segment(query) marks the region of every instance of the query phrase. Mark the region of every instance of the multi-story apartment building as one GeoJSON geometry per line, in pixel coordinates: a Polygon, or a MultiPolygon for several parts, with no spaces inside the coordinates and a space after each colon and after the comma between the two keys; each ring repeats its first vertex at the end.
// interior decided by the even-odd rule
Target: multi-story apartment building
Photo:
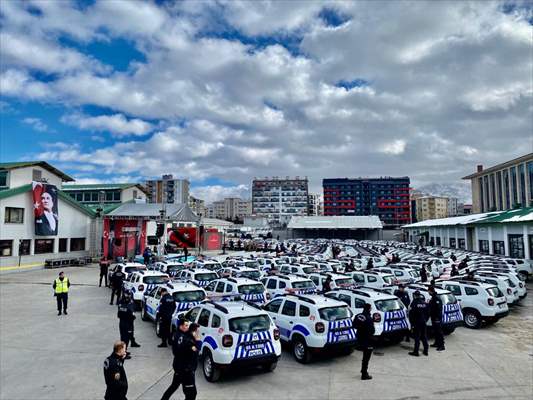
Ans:
{"type": "Polygon", "coordinates": [[[308,197],[308,215],[311,216],[318,216],[322,215],[322,202],[320,194],[309,194],[308,197]]]}
{"type": "Polygon", "coordinates": [[[484,170],[482,165],[478,165],[476,173],[463,177],[464,180],[471,180],[473,208],[473,213],[477,213],[491,211],[508,210],[520,207],[529,207],[533,206],[533,152],[520,157],[494,166],[484,170]]]}
{"type": "Polygon", "coordinates": [[[410,177],[382,177],[380,178],[359,178],[355,179],[341,178],[323,179],[324,201],[324,215],[328,216],[343,215],[377,215],[385,226],[389,228],[401,226],[411,221],[409,194],[410,177]]]}
{"type": "Polygon", "coordinates": [[[260,179],[254,178],[252,185],[252,214],[259,216],[266,217],[271,224],[278,225],[286,224],[291,216],[304,216],[308,215],[308,181],[307,177],[304,178],[296,177],[292,179],[288,177],[284,179],[276,177],[260,179]]]}
{"type": "Polygon", "coordinates": [[[175,203],[188,204],[189,200],[189,190],[190,184],[187,179],[174,179],[172,175],[163,175],[162,179],[154,180],[148,180],[146,183],[146,187],[148,191],[148,201],[151,203],[168,203],[172,204],[175,203]]]}
{"type": "Polygon", "coordinates": [[[189,206],[194,213],[199,216],[202,215],[202,216],[206,216],[206,209],[204,200],[199,199],[193,196],[189,196],[189,203],[188,201],[189,206]]]}
{"type": "Polygon", "coordinates": [[[207,207],[207,214],[210,218],[214,218],[234,220],[243,220],[245,216],[251,215],[252,211],[251,201],[238,198],[225,198],[225,199],[218,201],[213,202],[212,204],[207,207]]]}
{"type": "Polygon", "coordinates": [[[454,197],[448,197],[447,200],[447,217],[453,217],[459,215],[458,212],[458,198],[454,197]]]}
{"type": "Polygon", "coordinates": [[[416,218],[418,222],[430,219],[435,219],[444,218],[448,217],[448,197],[427,196],[418,197],[415,201],[416,203],[416,218]]]}

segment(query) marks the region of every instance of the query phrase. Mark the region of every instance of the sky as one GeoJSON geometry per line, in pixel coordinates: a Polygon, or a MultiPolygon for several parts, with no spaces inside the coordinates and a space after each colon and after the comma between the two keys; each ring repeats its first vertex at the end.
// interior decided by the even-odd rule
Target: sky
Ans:
{"type": "Polygon", "coordinates": [[[533,8],[529,2],[317,1],[156,1],[138,2],[117,0],[39,1],[2,1],[0,5],[0,161],[45,160],[84,183],[113,182],[138,182],[168,173],[191,180],[192,193],[209,202],[227,196],[248,196],[252,178],[270,176],[308,176],[311,192],[320,193],[322,178],[346,177],[409,176],[414,187],[435,183],[456,185],[479,164],[490,166],[533,151],[533,8]]]}

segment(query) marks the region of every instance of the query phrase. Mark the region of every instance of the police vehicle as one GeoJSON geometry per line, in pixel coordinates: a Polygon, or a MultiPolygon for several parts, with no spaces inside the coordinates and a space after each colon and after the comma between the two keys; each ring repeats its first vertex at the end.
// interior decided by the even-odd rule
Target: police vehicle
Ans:
{"type": "Polygon", "coordinates": [[[180,271],[186,268],[184,264],[180,262],[172,260],[167,260],[169,261],[159,261],[154,264],[154,270],[157,271],[165,273],[172,277],[176,276],[180,271]]]}
{"type": "MultiPolygon", "coordinates": [[[[511,284],[510,280],[506,277],[491,275],[481,275],[474,272],[474,277],[475,281],[489,283],[494,285],[498,287],[502,293],[506,296],[507,303],[510,305],[516,304],[519,300],[518,290],[515,288],[511,288],[510,284],[511,284]]],[[[449,278],[449,280],[464,280],[468,277],[465,275],[461,275],[449,278]]]]}
{"type": "Polygon", "coordinates": [[[448,280],[442,281],[438,280],[435,285],[443,289],[448,290],[456,297],[461,306],[465,326],[472,329],[480,328],[483,322],[495,322],[509,314],[509,311],[506,299],[503,293],[495,285],[481,282],[477,282],[457,280],[448,280]]]}
{"type": "Polygon", "coordinates": [[[306,276],[314,272],[318,272],[321,270],[317,266],[313,265],[291,264],[284,264],[279,267],[279,272],[286,275],[291,274],[306,276]]]}
{"type": "Polygon", "coordinates": [[[118,263],[111,267],[108,271],[108,279],[110,282],[112,274],[119,270],[123,273],[124,273],[125,278],[123,279],[127,279],[130,273],[141,270],[145,270],[147,269],[145,265],[143,264],[132,262],[125,262],[121,263],[118,263]]]}
{"type": "Polygon", "coordinates": [[[313,294],[317,292],[317,289],[313,282],[308,278],[295,275],[287,275],[279,274],[266,277],[261,280],[271,298],[289,293],[298,294],[313,294]]]}
{"type": "Polygon", "coordinates": [[[204,259],[200,260],[196,260],[191,264],[196,268],[207,269],[212,271],[216,271],[222,268],[222,264],[219,262],[215,260],[209,259],[204,259]]]}
{"type": "Polygon", "coordinates": [[[325,294],[326,297],[334,298],[347,304],[350,308],[353,314],[356,315],[363,312],[363,308],[366,302],[371,305],[371,313],[375,329],[375,336],[380,338],[389,340],[396,343],[400,342],[409,330],[410,326],[408,315],[408,311],[400,300],[396,296],[376,291],[370,288],[347,289],[339,288],[331,291],[325,294]]]}
{"type": "Polygon", "coordinates": [[[172,296],[176,303],[176,312],[179,313],[186,311],[199,304],[206,299],[206,294],[205,290],[191,283],[179,282],[175,282],[158,286],[149,291],[144,294],[141,306],[141,318],[145,321],[152,320],[156,322],[156,334],[160,337],[160,330],[158,314],[161,297],[161,289],[163,288],[167,289],[168,293],[172,296]]]}
{"type": "Polygon", "coordinates": [[[313,282],[317,288],[319,292],[324,292],[324,284],[328,277],[332,278],[331,279],[331,289],[338,288],[350,288],[355,286],[355,283],[352,278],[348,275],[339,274],[333,273],[310,273],[309,277],[313,282]]]}
{"type": "Polygon", "coordinates": [[[394,275],[370,270],[371,271],[356,271],[352,273],[347,274],[352,278],[356,285],[378,288],[391,287],[395,285],[396,281],[394,275]]]}
{"type": "Polygon", "coordinates": [[[177,280],[186,281],[192,282],[198,286],[203,287],[207,286],[210,282],[219,278],[218,274],[212,271],[205,269],[186,269],[179,272],[175,277],[177,280]]]}
{"type": "Polygon", "coordinates": [[[420,272],[417,270],[410,267],[406,264],[393,264],[385,267],[373,268],[373,271],[385,273],[394,275],[395,283],[402,284],[407,284],[414,283],[420,281],[420,272]]]}
{"type": "Polygon", "coordinates": [[[516,289],[519,299],[520,300],[527,296],[527,290],[525,285],[523,281],[521,281],[516,273],[511,272],[493,271],[480,269],[475,271],[475,273],[481,276],[489,276],[507,278],[509,279],[509,285],[513,291],[516,289]]]}
{"type": "Polygon", "coordinates": [[[305,363],[311,361],[313,353],[326,351],[343,350],[347,353],[351,353],[356,343],[356,333],[352,325],[353,314],[345,303],[318,295],[283,295],[272,300],[263,307],[274,321],[280,332],[281,339],[291,345],[293,355],[298,362],[305,363]]]}
{"type": "Polygon", "coordinates": [[[264,304],[267,300],[268,293],[262,283],[258,281],[245,278],[228,277],[213,281],[205,288],[208,295],[211,299],[219,301],[231,301],[236,297],[246,301],[258,304],[264,304]]]}
{"type": "Polygon", "coordinates": [[[130,273],[129,277],[123,283],[123,290],[130,292],[135,303],[139,309],[143,299],[144,292],[150,292],[154,287],[168,283],[170,279],[168,275],[157,271],[140,270],[130,273]]]}
{"type": "Polygon", "coordinates": [[[253,367],[260,366],[266,371],[273,371],[281,354],[280,334],[267,312],[255,305],[241,301],[220,303],[207,301],[191,309],[184,314],[174,314],[172,328],[174,332],[177,328],[178,318],[184,318],[189,321],[198,323],[202,342],[200,349],[200,357],[202,361],[202,370],[207,381],[212,382],[218,381],[224,368],[237,367],[253,367]]]}
{"type": "Polygon", "coordinates": [[[231,266],[223,268],[216,271],[220,277],[243,277],[251,279],[258,280],[263,277],[263,273],[257,269],[246,267],[240,267],[236,265],[231,266]]]}

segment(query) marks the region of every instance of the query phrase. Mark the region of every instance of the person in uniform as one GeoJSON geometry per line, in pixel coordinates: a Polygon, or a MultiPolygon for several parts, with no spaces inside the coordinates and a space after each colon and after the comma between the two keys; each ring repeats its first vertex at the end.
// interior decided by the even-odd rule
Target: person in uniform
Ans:
{"type": "Polygon", "coordinates": [[[109,286],[108,285],[108,272],[109,262],[106,258],[102,258],[104,259],[101,259],[99,264],[100,268],[99,283],[99,287],[103,286],[102,285],[102,281],[104,278],[105,282],[105,287],[109,286]]]}
{"type": "Polygon", "coordinates": [[[416,290],[413,295],[413,301],[410,306],[409,318],[413,332],[414,342],[415,340],[414,350],[408,354],[414,356],[419,356],[420,341],[422,341],[423,347],[423,354],[428,356],[428,346],[426,325],[428,318],[428,306],[420,292],[421,291],[416,290]]]}
{"type": "Polygon", "coordinates": [[[111,293],[110,305],[113,305],[113,301],[115,294],[116,296],[116,304],[118,305],[121,296],[122,290],[123,282],[125,278],[125,275],[118,267],[112,275],[110,280],[112,292],[111,293]]]}
{"type": "MultiPolygon", "coordinates": [[[[399,298],[404,305],[406,309],[409,309],[410,302],[410,298],[405,290],[405,285],[399,284],[398,289],[394,291],[394,295],[399,298]]],[[[405,338],[405,339],[408,343],[410,341],[410,337],[409,332],[407,332],[405,338]]]]}
{"type": "Polygon", "coordinates": [[[161,295],[159,311],[158,317],[159,319],[160,335],[163,342],[157,346],[160,347],[167,347],[167,341],[170,345],[170,331],[172,316],[176,308],[176,304],[174,299],[171,294],[169,294],[167,288],[161,288],[161,295]]]}
{"type": "Polygon", "coordinates": [[[430,292],[431,298],[429,302],[429,309],[435,341],[430,347],[436,347],[436,351],[444,351],[445,349],[444,335],[443,334],[441,321],[442,317],[442,311],[443,307],[441,299],[437,295],[434,287],[429,287],[428,291],[430,292]]]}
{"type": "MultiPolygon", "coordinates": [[[[117,317],[119,318],[119,330],[121,339],[125,344],[127,350],[131,340],[132,344],[132,347],[139,347],[139,345],[134,341],[133,337],[134,321],[136,317],[134,313],[134,305],[131,299],[131,295],[129,291],[125,291],[123,295],[118,307],[117,317]]],[[[131,358],[130,353],[126,351],[126,359],[131,358]]]]}
{"type": "Polygon", "coordinates": [[[332,280],[332,279],[330,275],[328,275],[325,280],[323,286],[323,293],[326,293],[332,290],[331,286],[332,280]]]}
{"type": "Polygon", "coordinates": [[[104,362],[103,369],[106,386],[106,390],[104,398],[106,400],[127,400],[126,396],[128,389],[128,385],[127,378],[123,364],[124,360],[126,357],[126,344],[121,341],[116,341],[113,347],[113,352],[104,362]]]}
{"type": "Polygon", "coordinates": [[[369,303],[364,303],[363,312],[357,315],[354,320],[354,324],[357,330],[358,343],[363,352],[361,371],[361,380],[368,380],[372,379],[372,376],[368,374],[368,366],[373,350],[373,338],[375,331],[374,323],[370,314],[371,306],[369,303]]]}
{"type": "Polygon", "coordinates": [[[174,373],[172,383],[164,393],[161,400],[169,400],[173,393],[183,384],[183,392],[185,396],[185,400],[195,400],[197,393],[195,382],[195,371],[197,367],[199,349],[197,343],[200,339],[198,330],[196,324],[190,324],[187,320],[182,319],[178,321],[178,329],[173,340],[172,348],[174,356],[173,367],[174,373]]]}
{"type": "Polygon", "coordinates": [[[54,295],[56,297],[58,313],[58,317],[62,314],[62,310],[65,315],[67,315],[68,297],[68,293],[70,285],[69,279],[65,276],[63,270],[59,274],[58,278],[55,279],[53,283],[54,295]]]}

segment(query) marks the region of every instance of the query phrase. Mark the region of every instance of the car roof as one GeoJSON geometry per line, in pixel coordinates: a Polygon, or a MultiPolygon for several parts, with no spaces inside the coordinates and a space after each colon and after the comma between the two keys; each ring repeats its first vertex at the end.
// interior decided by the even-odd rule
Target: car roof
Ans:
{"type": "Polygon", "coordinates": [[[332,291],[341,293],[349,295],[355,295],[376,300],[397,299],[397,297],[393,295],[381,292],[375,291],[370,288],[366,288],[360,287],[362,288],[348,289],[333,289],[332,291]]]}
{"type": "Polygon", "coordinates": [[[178,282],[174,281],[171,283],[167,283],[166,287],[170,293],[186,291],[197,291],[199,290],[204,291],[204,289],[190,282],[178,282]]]}
{"type": "Polygon", "coordinates": [[[262,315],[268,315],[266,311],[263,310],[259,307],[250,303],[243,301],[234,301],[220,302],[207,301],[201,304],[201,306],[207,308],[216,309],[226,315],[229,319],[242,317],[262,315]]]}
{"type": "Polygon", "coordinates": [[[287,294],[285,295],[276,297],[276,298],[283,297],[288,299],[295,300],[296,299],[313,305],[318,308],[329,307],[342,306],[346,306],[346,303],[338,300],[314,294],[308,295],[303,295],[287,294]]]}
{"type": "Polygon", "coordinates": [[[223,278],[216,280],[219,281],[225,281],[237,284],[237,285],[250,284],[261,284],[261,282],[251,279],[243,277],[226,277],[228,278],[223,278]]]}

